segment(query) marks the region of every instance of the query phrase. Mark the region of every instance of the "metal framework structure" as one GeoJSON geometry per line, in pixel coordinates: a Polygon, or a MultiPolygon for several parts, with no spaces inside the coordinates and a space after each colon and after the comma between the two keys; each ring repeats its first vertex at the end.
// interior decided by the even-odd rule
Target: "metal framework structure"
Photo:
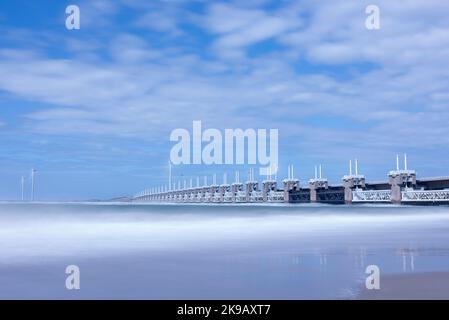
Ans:
{"type": "Polygon", "coordinates": [[[391,200],[391,190],[354,190],[353,193],[353,202],[390,202],[391,200]]]}
{"type": "Polygon", "coordinates": [[[262,191],[255,190],[257,191],[251,191],[249,198],[249,202],[263,202],[263,195],[262,191]]]}
{"type": "Polygon", "coordinates": [[[405,202],[449,202],[449,190],[406,190],[402,192],[402,201],[405,202]]]}
{"type": "Polygon", "coordinates": [[[270,191],[268,194],[268,202],[284,202],[284,192],[282,191],[270,191]]]}
{"type": "Polygon", "coordinates": [[[301,190],[296,190],[292,191],[289,195],[290,197],[289,202],[296,203],[308,203],[310,200],[310,190],[299,189],[301,190]]]}
{"type": "Polygon", "coordinates": [[[344,203],[344,194],[342,191],[338,190],[322,189],[317,192],[317,201],[323,203],[344,203]]]}

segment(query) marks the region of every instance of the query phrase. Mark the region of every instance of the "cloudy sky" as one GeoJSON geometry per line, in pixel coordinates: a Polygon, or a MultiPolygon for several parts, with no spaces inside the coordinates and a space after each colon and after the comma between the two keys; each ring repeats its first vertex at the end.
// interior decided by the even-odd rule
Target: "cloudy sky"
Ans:
{"type": "MultiPolygon", "coordinates": [[[[37,168],[37,196],[40,200],[105,198],[133,194],[143,188],[166,182],[168,156],[173,143],[169,141],[170,132],[176,128],[191,128],[193,120],[201,120],[204,128],[279,128],[280,176],[286,175],[286,164],[295,163],[295,172],[303,183],[312,176],[314,163],[323,164],[323,172],[332,182],[339,183],[350,158],[358,158],[361,170],[369,180],[385,180],[387,170],[394,168],[396,153],[409,153],[409,166],[417,170],[418,176],[449,175],[449,67],[449,2],[439,0],[311,1],[175,1],[114,0],[38,1],[1,1],[0,8],[0,199],[17,199],[20,195],[20,178],[23,174],[29,181],[30,168],[37,168]],[[70,4],[78,5],[81,12],[81,30],[67,30],[65,7],[70,4]],[[367,4],[376,4],[380,9],[380,30],[368,30],[365,26],[367,4]]],[[[176,166],[173,174],[182,178],[238,169],[244,172],[246,167],[215,166],[176,166]]]]}

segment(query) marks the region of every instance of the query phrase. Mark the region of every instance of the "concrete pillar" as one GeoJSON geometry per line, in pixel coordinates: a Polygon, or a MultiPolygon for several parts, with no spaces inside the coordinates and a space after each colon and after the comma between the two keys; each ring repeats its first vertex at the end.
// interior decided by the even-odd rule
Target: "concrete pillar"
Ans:
{"type": "Polygon", "coordinates": [[[391,202],[394,203],[398,204],[401,203],[402,196],[401,191],[401,186],[395,183],[391,184],[391,202]]]}
{"type": "Polygon", "coordinates": [[[210,195],[209,202],[213,202],[216,194],[217,193],[219,192],[219,186],[217,185],[212,185],[210,188],[210,195]]]}
{"type": "Polygon", "coordinates": [[[353,196],[353,186],[348,183],[344,183],[344,199],[346,204],[352,204],[353,196]]]}
{"type": "Polygon", "coordinates": [[[284,198],[284,202],[289,202],[290,198],[289,200],[290,191],[295,190],[299,190],[299,180],[295,179],[285,179],[283,182],[284,198]]]}
{"type": "Polygon", "coordinates": [[[219,189],[220,202],[224,202],[225,195],[229,190],[230,186],[226,184],[224,184],[220,186],[219,189]]]}
{"type": "Polygon", "coordinates": [[[356,188],[365,188],[365,177],[361,175],[347,175],[342,178],[343,182],[344,190],[344,195],[345,203],[348,204],[352,204],[353,196],[353,190],[356,188]]]}
{"type": "Polygon", "coordinates": [[[238,187],[237,183],[233,183],[231,186],[232,200],[232,202],[236,202],[236,196],[238,191],[238,187]]]}
{"type": "Polygon", "coordinates": [[[193,192],[193,193],[192,197],[193,195],[192,201],[194,202],[198,202],[198,198],[200,193],[199,192],[198,188],[195,188],[193,192]]]}
{"type": "Polygon", "coordinates": [[[317,200],[317,198],[316,185],[312,184],[310,186],[309,184],[310,192],[310,202],[311,202],[315,203],[317,200]]]}
{"type": "Polygon", "coordinates": [[[262,197],[264,202],[267,202],[268,200],[268,196],[271,190],[277,190],[277,185],[276,181],[272,180],[265,180],[264,182],[263,180],[262,191],[262,197]]]}
{"type": "Polygon", "coordinates": [[[311,179],[310,181],[309,179],[310,197],[310,202],[314,203],[317,202],[317,190],[320,189],[327,189],[328,187],[328,181],[325,179],[311,179]]]}
{"type": "Polygon", "coordinates": [[[241,191],[243,191],[243,185],[244,184],[236,182],[238,183],[233,183],[231,186],[232,198],[232,202],[236,202],[237,194],[241,191]]]}
{"type": "Polygon", "coordinates": [[[206,198],[207,187],[203,187],[202,189],[201,187],[201,193],[200,202],[206,202],[205,196],[206,198]]]}
{"type": "Polygon", "coordinates": [[[413,170],[397,170],[389,172],[389,182],[391,186],[391,203],[401,203],[402,197],[402,191],[404,188],[413,187],[416,185],[416,172],[413,170]]]}
{"type": "Polygon", "coordinates": [[[255,181],[248,181],[246,184],[246,201],[249,202],[250,202],[250,198],[253,191],[257,191],[258,189],[258,183],[255,181]]]}

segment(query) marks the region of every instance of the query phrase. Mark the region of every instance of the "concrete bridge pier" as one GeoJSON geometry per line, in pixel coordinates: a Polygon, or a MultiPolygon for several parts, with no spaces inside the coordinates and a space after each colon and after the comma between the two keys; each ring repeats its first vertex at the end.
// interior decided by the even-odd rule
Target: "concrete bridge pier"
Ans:
{"type": "Polygon", "coordinates": [[[293,165],[289,165],[291,166],[288,166],[288,178],[283,180],[284,201],[284,202],[288,203],[290,200],[290,191],[294,191],[299,190],[300,186],[299,180],[294,178],[293,165]]]}
{"type": "Polygon", "coordinates": [[[234,181],[231,185],[230,187],[231,197],[231,202],[235,203],[237,200],[238,194],[244,190],[243,185],[244,184],[240,182],[240,175],[239,171],[236,171],[235,174],[234,181]]]}
{"type": "Polygon", "coordinates": [[[208,191],[208,188],[206,187],[202,187],[200,193],[200,197],[199,202],[206,202],[206,195],[208,191]]]}
{"type": "Polygon", "coordinates": [[[210,198],[209,202],[214,202],[217,197],[218,195],[219,197],[219,185],[213,184],[210,188],[210,198]]]}
{"type": "Polygon", "coordinates": [[[238,184],[236,183],[232,183],[231,186],[231,191],[232,197],[231,202],[236,202],[236,200],[238,189],[238,184]]]}
{"type": "Polygon", "coordinates": [[[193,202],[199,202],[200,192],[201,191],[197,188],[195,188],[193,194],[193,202]]]}
{"type": "Polygon", "coordinates": [[[413,170],[408,170],[408,172],[404,172],[390,171],[389,176],[389,182],[391,186],[391,203],[401,203],[402,197],[402,190],[409,188],[413,188],[416,184],[416,174],[413,170]]]}
{"type": "Polygon", "coordinates": [[[246,201],[249,202],[251,201],[251,196],[254,191],[258,191],[258,182],[256,181],[247,181],[246,184],[246,201]]]}
{"type": "Polygon", "coordinates": [[[218,193],[219,191],[219,196],[220,202],[224,202],[225,200],[225,194],[229,191],[230,187],[228,184],[223,184],[221,185],[220,185],[219,189],[218,193]]]}
{"type": "Polygon", "coordinates": [[[319,167],[319,176],[317,170],[317,166],[315,166],[315,178],[309,180],[310,196],[310,202],[314,203],[317,202],[317,190],[320,189],[328,189],[328,180],[324,178],[322,178],[322,174],[321,165],[319,167]]]}
{"type": "Polygon", "coordinates": [[[258,191],[259,187],[258,183],[254,178],[254,173],[252,168],[250,168],[249,171],[248,176],[248,180],[246,183],[246,202],[251,202],[251,198],[252,194],[256,191],[258,191]]]}
{"type": "Polygon", "coordinates": [[[409,170],[407,167],[407,156],[408,155],[404,154],[404,169],[400,170],[399,167],[399,157],[397,154],[396,161],[396,170],[393,170],[388,173],[389,181],[390,186],[391,184],[391,203],[401,203],[402,199],[402,190],[416,187],[416,170],[409,170]]]}
{"type": "Polygon", "coordinates": [[[262,183],[262,194],[263,202],[267,202],[270,191],[277,191],[277,182],[273,180],[264,180],[262,183]]]}
{"type": "Polygon", "coordinates": [[[311,179],[310,181],[309,179],[310,197],[310,202],[314,203],[317,202],[317,190],[322,189],[328,189],[328,181],[324,179],[311,179]]]}
{"type": "Polygon", "coordinates": [[[232,201],[232,202],[236,202],[237,196],[238,193],[242,191],[243,191],[243,184],[238,182],[231,184],[232,201]]]}
{"type": "Polygon", "coordinates": [[[359,183],[359,181],[353,178],[349,178],[349,179],[344,177],[343,179],[344,193],[344,198],[345,204],[352,204],[353,198],[353,191],[356,189],[360,188],[364,188],[364,181],[363,183],[359,183]]]}
{"type": "Polygon", "coordinates": [[[355,163],[355,174],[353,174],[352,169],[352,162],[350,159],[349,164],[349,175],[345,175],[342,179],[344,188],[344,199],[346,204],[352,204],[353,198],[353,193],[354,189],[356,190],[365,188],[365,176],[363,175],[359,175],[358,170],[358,162],[356,158],[355,163]]]}
{"type": "Polygon", "coordinates": [[[283,186],[284,198],[284,202],[288,203],[289,201],[290,191],[295,191],[300,189],[300,183],[298,179],[287,179],[283,180],[283,186]]]}

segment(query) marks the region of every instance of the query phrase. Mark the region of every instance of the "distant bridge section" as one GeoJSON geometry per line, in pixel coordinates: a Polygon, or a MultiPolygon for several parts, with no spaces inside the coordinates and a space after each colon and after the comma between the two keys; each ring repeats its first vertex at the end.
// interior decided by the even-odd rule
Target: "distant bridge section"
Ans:
{"type": "Polygon", "coordinates": [[[288,167],[288,177],[282,181],[282,187],[278,187],[278,182],[270,176],[260,183],[254,179],[254,175],[251,168],[247,182],[241,183],[237,172],[235,180],[232,184],[227,184],[225,176],[221,185],[217,184],[214,176],[212,185],[207,185],[207,178],[203,186],[200,186],[197,178],[197,186],[193,188],[191,180],[190,187],[186,187],[186,180],[182,189],[180,183],[171,185],[171,176],[169,186],[149,189],[143,191],[134,196],[133,201],[148,202],[203,203],[316,203],[339,204],[376,203],[385,203],[429,205],[449,204],[449,176],[417,179],[416,172],[408,169],[406,155],[404,155],[404,169],[399,169],[399,156],[396,162],[396,169],[388,172],[388,181],[367,182],[364,175],[359,174],[357,160],[355,160],[355,174],[352,170],[352,161],[349,162],[349,174],[343,176],[341,185],[330,185],[327,179],[323,177],[321,167],[315,167],[315,177],[309,180],[306,186],[301,187],[300,182],[293,174],[293,166],[288,167]]]}

